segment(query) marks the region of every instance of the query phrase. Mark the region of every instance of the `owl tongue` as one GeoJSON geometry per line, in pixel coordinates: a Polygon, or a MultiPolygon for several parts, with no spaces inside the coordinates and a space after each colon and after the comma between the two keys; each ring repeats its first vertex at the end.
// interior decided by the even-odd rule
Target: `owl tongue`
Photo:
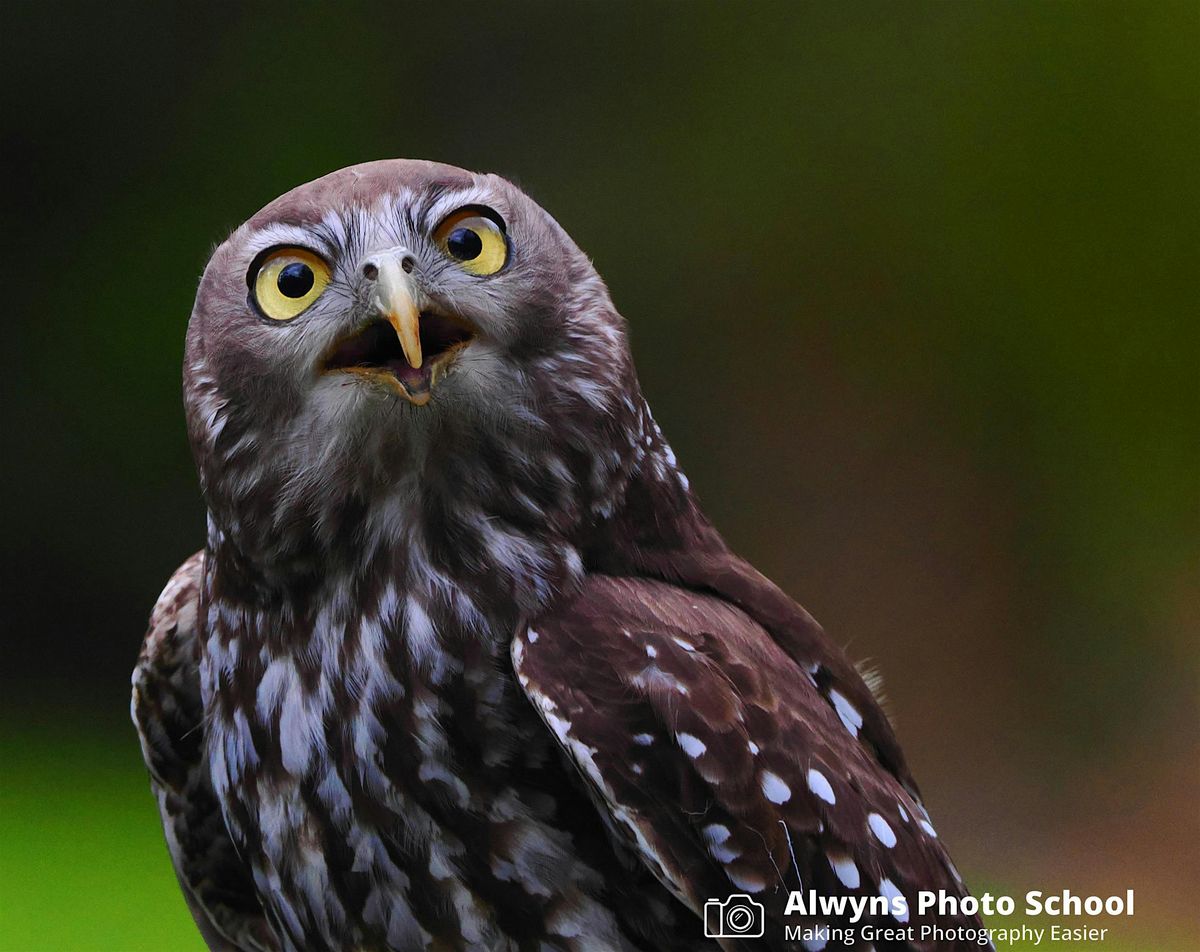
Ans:
{"type": "Polygon", "coordinates": [[[405,359],[387,361],[387,367],[401,382],[410,393],[415,395],[429,390],[431,385],[432,367],[430,362],[426,361],[421,368],[412,368],[405,359]]]}

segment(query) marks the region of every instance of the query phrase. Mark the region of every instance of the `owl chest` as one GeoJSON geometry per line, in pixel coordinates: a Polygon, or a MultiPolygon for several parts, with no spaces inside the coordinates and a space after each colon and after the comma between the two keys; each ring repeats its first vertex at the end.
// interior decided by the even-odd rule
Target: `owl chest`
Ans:
{"type": "Polygon", "coordinates": [[[207,658],[212,686],[209,750],[213,782],[230,828],[251,863],[258,890],[277,931],[298,948],[421,948],[450,928],[455,940],[449,947],[506,948],[498,907],[525,905],[527,922],[537,921],[544,906],[594,873],[575,860],[564,816],[579,815],[566,787],[554,743],[509,675],[507,660],[487,652],[441,653],[421,671],[389,662],[389,652],[363,647],[363,658],[341,653],[337,663],[313,673],[299,669],[303,659],[277,657],[263,664],[252,693],[223,677],[220,657],[207,658]]]}

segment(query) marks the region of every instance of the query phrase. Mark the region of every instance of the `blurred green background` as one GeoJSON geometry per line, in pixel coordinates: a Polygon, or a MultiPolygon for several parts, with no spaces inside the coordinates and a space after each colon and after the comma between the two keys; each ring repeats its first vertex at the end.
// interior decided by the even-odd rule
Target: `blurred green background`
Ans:
{"type": "Polygon", "coordinates": [[[630,327],[645,390],[707,510],[735,546],[806,605],[853,653],[881,667],[897,726],[943,836],[975,889],[1137,892],[1137,917],[1112,921],[1107,950],[1195,948],[1200,874],[1198,653],[1200,530],[1198,250],[1200,246],[1200,4],[785,4],[281,5],[6,5],[0,44],[6,314],[0,418],[4,432],[0,697],[0,949],[161,950],[201,948],[171,873],[127,710],[128,678],[149,609],[170,571],[203,541],[203,514],[185,441],[179,391],[182,338],[198,276],[211,245],[276,194],[337,167],[383,156],[426,157],[509,175],[541,202],[595,259],[630,327]]]}

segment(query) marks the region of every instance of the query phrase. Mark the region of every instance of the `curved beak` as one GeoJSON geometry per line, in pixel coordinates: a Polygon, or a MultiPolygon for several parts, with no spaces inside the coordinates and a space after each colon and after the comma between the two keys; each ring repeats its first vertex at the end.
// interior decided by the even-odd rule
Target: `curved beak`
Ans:
{"type": "Polygon", "coordinates": [[[423,359],[420,331],[420,314],[411,280],[402,265],[403,255],[390,253],[380,256],[373,262],[377,270],[375,286],[371,296],[371,304],[395,331],[408,364],[414,369],[422,368],[423,359]]]}

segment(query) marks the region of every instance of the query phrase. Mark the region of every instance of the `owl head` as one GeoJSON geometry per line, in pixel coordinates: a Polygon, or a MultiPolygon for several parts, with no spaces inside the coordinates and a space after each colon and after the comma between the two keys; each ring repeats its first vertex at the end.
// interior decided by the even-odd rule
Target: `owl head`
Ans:
{"type": "Polygon", "coordinates": [[[636,441],[630,430],[640,408],[622,321],[588,259],[549,214],[504,178],[427,162],[392,159],[346,168],[288,192],[258,212],[216,249],[203,274],[187,334],[184,380],[189,432],[210,511],[223,536],[239,535],[245,546],[295,548],[344,534],[346,520],[373,514],[376,527],[409,504],[448,499],[489,519],[498,507],[521,507],[512,494],[534,494],[529,504],[544,520],[573,518],[606,493],[636,441]]]}

